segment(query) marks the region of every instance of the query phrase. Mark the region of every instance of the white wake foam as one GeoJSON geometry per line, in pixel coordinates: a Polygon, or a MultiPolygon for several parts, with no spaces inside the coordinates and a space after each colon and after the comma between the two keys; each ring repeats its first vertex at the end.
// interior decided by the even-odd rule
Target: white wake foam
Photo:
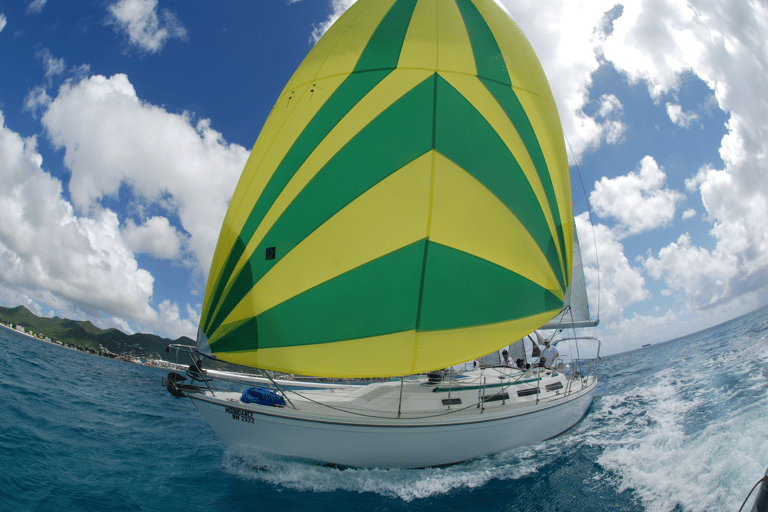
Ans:
{"type": "MultiPolygon", "coordinates": [[[[607,471],[606,477],[613,480],[619,491],[631,489],[649,511],[670,511],[679,506],[686,511],[737,510],[754,483],[764,472],[764,454],[768,452],[768,424],[765,420],[768,404],[765,395],[756,403],[721,418],[701,418],[703,429],[686,428],[686,415],[696,414],[699,407],[732,398],[734,391],[722,396],[712,396],[719,391],[707,385],[708,374],[704,372],[694,379],[681,380],[679,370],[667,369],[659,373],[655,383],[620,395],[604,397],[594,420],[604,426],[591,434],[589,442],[605,448],[597,462],[607,471]]],[[[765,376],[744,374],[743,378],[752,381],[743,383],[740,389],[766,389],[765,376]]]]}
{"type": "Polygon", "coordinates": [[[547,453],[545,447],[527,447],[449,467],[411,470],[399,469],[341,469],[309,464],[305,462],[282,459],[255,452],[246,456],[226,454],[224,464],[227,470],[243,478],[262,481],[292,490],[322,492],[347,491],[360,493],[371,492],[382,496],[402,499],[406,502],[445,494],[456,489],[472,489],[482,487],[492,479],[515,480],[535,472],[556,454],[555,449],[547,453]]]}

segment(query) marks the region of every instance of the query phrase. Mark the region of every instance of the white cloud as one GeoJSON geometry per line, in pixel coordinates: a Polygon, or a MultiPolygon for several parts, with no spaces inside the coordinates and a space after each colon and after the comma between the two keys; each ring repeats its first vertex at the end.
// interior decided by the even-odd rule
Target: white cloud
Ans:
{"type": "Polygon", "coordinates": [[[684,211],[682,215],[682,219],[685,220],[694,217],[696,214],[696,210],[692,208],[684,211]]]}
{"type": "Polygon", "coordinates": [[[45,6],[48,0],[32,0],[27,8],[27,14],[36,14],[40,13],[45,6]]]}
{"type": "Polygon", "coordinates": [[[355,0],[332,0],[332,12],[326,20],[318,25],[314,25],[310,40],[314,44],[320,39],[343,13],[357,1],[355,0]]]}
{"type": "Polygon", "coordinates": [[[147,53],[156,53],[161,50],[169,39],[187,40],[187,30],[172,12],[166,9],[158,11],[158,0],[119,0],[106,8],[110,14],[107,21],[127,36],[130,43],[147,53]]]}
{"type": "Polygon", "coordinates": [[[692,246],[690,235],[682,234],[676,243],[672,243],[659,251],[658,257],[649,257],[644,263],[649,274],[656,279],[663,279],[671,290],[683,293],[686,298],[692,301],[695,307],[702,307],[715,304],[729,295],[729,283],[738,273],[738,263],[732,254],[716,251],[711,252],[699,247],[692,246]]]}
{"type": "Polygon", "coordinates": [[[683,111],[681,106],[676,104],[668,103],[666,105],[668,115],[673,123],[684,128],[688,128],[692,122],[699,119],[699,116],[695,113],[683,111]]]}
{"type": "Polygon", "coordinates": [[[649,91],[656,100],[664,93],[679,86],[682,71],[689,69],[703,49],[705,42],[711,35],[708,30],[700,31],[695,29],[701,24],[696,19],[696,11],[682,0],[642,0],[635,2],[624,2],[622,15],[614,21],[612,34],[606,38],[603,48],[604,56],[634,81],[647,80],[649,91]]]}
{"type": "Polygon", "coordinates": [[[583,110],[589,99],[589,89],[592,84],[592,74],[600,65],[598,49],[604,34],[595,28],[606,22],[606,12],[615,6],[614,0],[577,1],[558,0],[524,1],[501,0],[514,20],[526,35],[535,51],[545,72],[557,104],[565,134],[577,160],[583,152],[597,147],[603,139],[610,143],[619,143],[626,128],[616,117],[601,122],[584,114],[583,110]]]}
{"type": "Polygon", "coordinates": [[[624,141],[623,137],[628,127],[623,122],[616,120],[608,120],[602,123],[603,134],[605,139],[608,144],[618,144],[624,141]]]}
{"type": "Polygon", "coordinates": [[[613,217],[620,222],[617,235],[620,238],[668,225],[674,217],[676,204],[685,197],[679,192],[662,188],[666,180],[666,175],[653,158],[647,155],[640,163],[639,173],[631,172],[627,175],[614,178],[603,177],[600,181],[595,183],[595,188],[590,195],[590,200],[596,213],[602,217],[613,217]]]}
{"type": "Polygon", "coordinates": [[[645,300],[650,296],[640,269],[631,266],[624,253],[624,248],[610,228],[601,224],[591,226],[587,212],[575,217],[575,222],[582,248],[581,252],[587,286],[590,308],[594,316],[599,308],[602,325],[615,327],[621,320],[625,308],[635,303],[645,300]]]}
{"type": "Polygon", "coordinates": [[[43,86],[36,86],[29,92],[25,101],[25,109],[31,111],[35,115],[49,104],[51,100],[47,93],[47,89],[43,86]]]}
{"type": "Polygon", "coordinates": [[[195,257],[200,272],[207,273],[228,203],[249,152],[239,145],[229,144],[204,120],[195,123],[189,114],[174,114],[141,101],[125,74],[108,78],[96,75],[76,83],[66,83],[48,106],[41,119],[55,148],[64,148],[64,163],[71,172],[69,190],[75,207],[86,213],[104,196],[115,196],[123,184],[130,186],[139,210],[146,204],[155,204],[177,213],[183,230],[190,235],[187,246],[195,257]]]}
{"type": "Polygon", "coordinates": [[[768,269],[768,226],[765,222],[768,206],[768,129],[763,121],[768,117],[768,33],[768,6],[758,2],[741,2],[724,9],[720,3],[707,0],[641,0],[626,5],[622,16],[615,22],[613,34],[605,40],[604,52],[607,59],[632,80],[645,80],[651,93],[658,99],[665,93],[680,88],[683,76],[690,74],[700,77],[713,91],[718,106],[731,116],[719,151],[725,168],[716,170],[713,165],[704,166],[685,184],[689,190],[699,190],[706,211],[705,218],[714,224],[711,233],[717,245],[712,251],[693,246],[689,240],[682,239],[666,248],[649,262],[657,274],[671,281],[670,288],[686,295],[698,306],[711,303],[725,304],[765,286],[768,269]],[[702,276],[674,275],[677,269],[683,270],[681,260],[702,265],[702,276]]]}
{"type": "Polygon", "coordinates": [[[43,65],[45,69],[45,76],[49,84],[55,76],[63,74],[65,72],[66,68],[65,62],[63,58],[55,58],[48,48],[40,48],[35,52],[35,56],[43,65]]]}
{"type": "Polygon", "coordinates": [[[604,118],[611,118],[615,116],[623,114],[623,106],[617,97],[612,94],[603,94],[600,99],[600,107],[597,114],[604,118]]]}
{"type": "Polygon", "coordinates": [[[7,23],[7,19],[4,13],[0,13],[0,33],[4,29],[7,23]]]}
{"type": "Polygon", "coordinates": [[[601,124],[605,141],[609,144],[617,144],[623,142],[623,136],[627,129],[627,125],[619,119],[623,114],[623,106],[616,96],[611,94],[603,94],[600,99],[600,106],[597,112],[598,116],[603,118],[604,120],[601,124]]]}
{"type": "MultiPolygon", "coordinates": [[[[134,328],[175,338],[182,334],[195,335],[196,324],[189,319],[180,319],[178,306],[167,301],[161,302],[156,311],[151,305],[154,281],[150,273],[139,267],[134,255],[121,236],[117,215],[109,209],[93,207],[87,216],[76,215],[71,204],[63,198],[61,182],[42,170],[43,159],[37,151],[35,136],[25,139],[4,126],[4,119],[0,111],[0,179],[4,185],[0,190],[0,301],[9,304],[24,304],[40,315],[40,304],[44,304],[66,317],[90,319],[94,324],[111,327],[117,325],[129,333],[134,328]]],[[[159,226],[166,236],[171,230],[162,228],[162,222],[156,220],[147,224],[159,226]]],[[[188,315],[192,308],[187,304],[188,315]]]]}
{"type": "Polygon", "coordinates": [[[127,247],[137,254],[143,253],[151,255],[157,258],[173,260],[180,256],[184,238],[175,227],[170,225],[169,220],[165,217],[154,216],[146,220],[144,224],[137,226],[132,219],[128,219],[125,226],[122,230],[122,236],[127,247]]]}
{"type": "Polygon", "coordinates": [[[73,302],[83,308],[123,315],[138,321],[148,319],[152,314],[147,305],[152,293],[153,276],[138,267],[132,255],[120,241],[116,215],[108,210],[97,210],[91,218],[74,216],[72,206],[62,198],[61,183],[42,170],[42,158],[37,151],[34,137],[25,140],[0,123],[0,172],[3,184],[0,201],[0,279],[5,285],[34,299],[50,304],[49,297],[55,295],[54,303],[73,302]]]}

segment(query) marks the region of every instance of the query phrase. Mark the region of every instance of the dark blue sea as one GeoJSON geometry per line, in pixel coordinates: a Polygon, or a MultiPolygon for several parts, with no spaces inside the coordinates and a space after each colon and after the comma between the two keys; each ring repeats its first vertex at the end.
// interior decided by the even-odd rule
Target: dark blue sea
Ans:
{"type": "Polygon", "coordinates": [[[596,397],[585,419],[568,432],[548,442],[449,467],[417,470],[345,470],[266,458],[245,460],[231,456],[187,399],[172,398],[160,384],[165,371],[80,353],[0,328],[0,511],[291,511],[295,510],[426,511],[736,511],[768,465],[768,307],[691,336],[602,359],[596,397]]]}

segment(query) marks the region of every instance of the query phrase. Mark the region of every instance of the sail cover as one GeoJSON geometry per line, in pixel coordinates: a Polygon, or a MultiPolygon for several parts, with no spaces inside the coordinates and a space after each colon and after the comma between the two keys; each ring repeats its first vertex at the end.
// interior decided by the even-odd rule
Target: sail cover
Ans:
{"type": "Polygon", "coordinates": [[[266,369],[320,376],[393,376],[444,368],[488,353],[538,328],[560,312],[571,275],[573,225],[569,173],[559,116],[544,73],[524,34],[492,0],[361,0],[352,6],[313,48],[280,95],[251,152],[228,209],[209,274],[198,336],[198,348],[223,360],[266,369]]]}

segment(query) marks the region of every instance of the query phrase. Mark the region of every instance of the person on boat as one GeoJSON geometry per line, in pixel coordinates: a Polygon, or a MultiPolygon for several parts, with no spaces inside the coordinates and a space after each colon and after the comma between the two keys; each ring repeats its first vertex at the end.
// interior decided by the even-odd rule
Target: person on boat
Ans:
{"type": "Polygon", "coordinates": [[[550,345],[550,341],[545,339],[545,348],[541,354],[541,359],[545,359],[545,367],[549,368],[549,367],[553,365],[555,361],[559,356],[559,351],[555,347],[550,345]],[[547,365],[546,361],[550,362],[547,365]]]}
{"type": "Polygon", "coordinates": [[[511,367],[512,365],[512,361],[510,356],[509,355],[508,350],[504,349],[502,352],[502,365],[504,366],[511,367]]]}

